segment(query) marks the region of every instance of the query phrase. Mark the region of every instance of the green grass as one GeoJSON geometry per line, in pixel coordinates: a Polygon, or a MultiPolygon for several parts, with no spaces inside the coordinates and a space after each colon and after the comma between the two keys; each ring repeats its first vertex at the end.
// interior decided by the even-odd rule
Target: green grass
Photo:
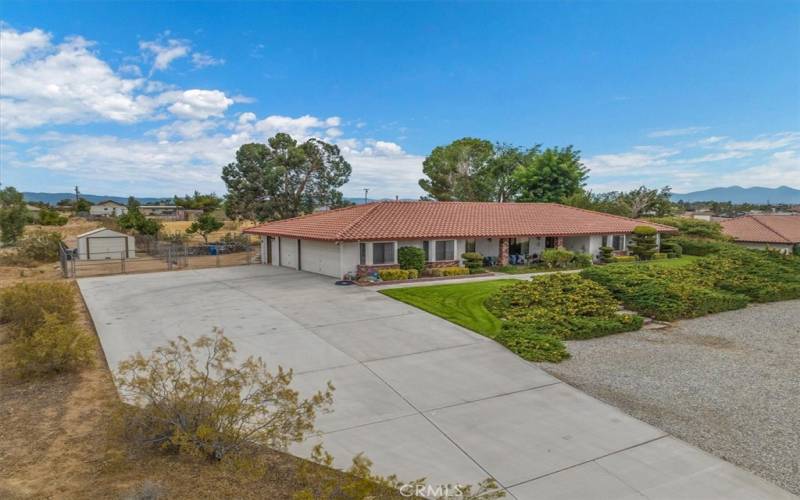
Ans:
{"type": "Polygon", "coordinates": [[[486,298],[492,293],[502,287],[519,282],[515,280],[490,280],[470,283],[388,289],[379,291],[380,293],[414,306],[481,334],[491,338],[500,331],[501,324],[500,320],[488,311],[484,305],[486,298]]]}

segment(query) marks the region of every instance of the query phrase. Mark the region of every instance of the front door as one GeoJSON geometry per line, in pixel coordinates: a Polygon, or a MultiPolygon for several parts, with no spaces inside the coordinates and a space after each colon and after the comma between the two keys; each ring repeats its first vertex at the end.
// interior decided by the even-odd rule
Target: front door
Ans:
{"type": "Polygon", "coordinates": [[[273,238],[271,237],[267,237],[266,259],[266,263],[271,265],[272,263],[272,242],[273,238]]]}

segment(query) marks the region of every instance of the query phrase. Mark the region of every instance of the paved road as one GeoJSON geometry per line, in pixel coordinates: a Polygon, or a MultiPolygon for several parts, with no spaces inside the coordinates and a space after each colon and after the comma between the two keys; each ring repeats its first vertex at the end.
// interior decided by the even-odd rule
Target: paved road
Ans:
{"type": "Polygon", "coordinates": [[[626,498],[763,499],[796,498],[752,474],[694,448],[563,383],[483,337],[371,290],[358,287],[335,287],[327,277],[266,266],[246,266],[215,269],[80,279],[79,283],[111,367],[136,351],[147,352],[180,334],[192,340],[219,325],[234,342],[242,355],[260,356],[269,364],[295,368],[297,389],[308,394],[331,380],[337,388],[333,413],[318,417],[318,426],[323,434],[293,448],[292,452],[304,457],[319,439],[336,458],[336,464],[346,468],[352,456],[362,451],[375,462],[375,471],[408,479],[427,477],[430,484],[476,483],[490,475],[518,499],[615,499],[626,498]]]}

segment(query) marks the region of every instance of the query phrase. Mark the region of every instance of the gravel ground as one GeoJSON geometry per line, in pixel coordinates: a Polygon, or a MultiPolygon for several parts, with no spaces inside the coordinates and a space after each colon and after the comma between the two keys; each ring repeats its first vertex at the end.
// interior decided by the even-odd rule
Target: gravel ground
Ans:
{"type": "Polygon", "coordinates": [[[796,494],[800,494],[800,300],[750,306],[746,309],[677,322],[663,330],[645,330],[590,340],[567,342],[572,358],[559,364],[541,364],[542,368],[557,377],[647,422],[724,459],[746,468],[796,494]]]}

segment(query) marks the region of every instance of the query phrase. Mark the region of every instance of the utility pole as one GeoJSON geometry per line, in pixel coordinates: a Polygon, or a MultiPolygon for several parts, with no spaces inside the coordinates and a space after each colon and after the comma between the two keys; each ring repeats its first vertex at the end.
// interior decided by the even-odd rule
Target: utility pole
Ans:
{"type": "Polygon", "coordinates": [[[75,189],[75,203],[76,211],[79,201],[79,197],[80,195],[79,188],[76,184],[75,189]]]}
{"type": "Polygon", "coordinates": [[[368,194],[369,188],[364,188],[364,202],[365,204],[368,203],[368,194]]]}

